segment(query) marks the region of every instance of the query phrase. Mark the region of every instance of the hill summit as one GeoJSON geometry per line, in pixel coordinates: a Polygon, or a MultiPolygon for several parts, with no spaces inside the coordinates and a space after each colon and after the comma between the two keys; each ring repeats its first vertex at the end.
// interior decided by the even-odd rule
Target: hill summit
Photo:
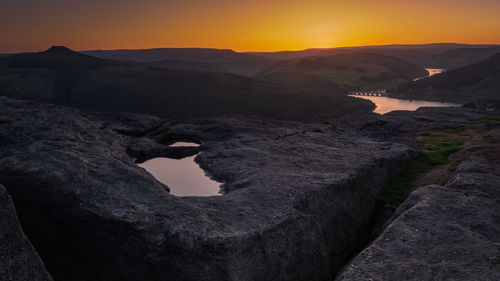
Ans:
{"type": "Polygon", "coordinates": [[[59,54],[66,53],[77,53],[75,52],[69,48],[65,46],[53,46],[51,47],[42,53],[55,53],[59,54]]]}

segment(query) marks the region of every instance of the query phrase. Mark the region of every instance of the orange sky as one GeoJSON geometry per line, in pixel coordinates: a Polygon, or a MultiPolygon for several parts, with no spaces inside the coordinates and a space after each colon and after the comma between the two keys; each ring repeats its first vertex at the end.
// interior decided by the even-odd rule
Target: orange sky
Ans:
{"type": "Polygon", "coordinates": [[[316,1],[276,0],[91,0],[4,0],[0,9],[0,52],[11,52],[43,50],[52,45],[65,45],[76,50],[101,49],[172,47],[201,47],[228,48],[240,51],[256,51],[293,50],[309,48],[402,43],[458,42],[463,43],[489,43],[500,44],[500,0],[424,0],[416,1],[394,0],[320,0],[316,1]]]}

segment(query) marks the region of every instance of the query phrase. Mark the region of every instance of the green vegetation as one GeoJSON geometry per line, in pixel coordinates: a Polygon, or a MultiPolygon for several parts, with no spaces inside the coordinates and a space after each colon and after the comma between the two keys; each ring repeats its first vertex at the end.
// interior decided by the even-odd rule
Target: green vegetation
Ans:
{"type": "Polygon", "coordinates": [[[434,122],[436,121],[426,118],[414,116],[410,116],[409,118],[416,121],[423,122],[434,122]]]}
{"type": "Polygon", "coordinates": [[[442,178],[439,182],[438,184],[442,186],[446,185],[451,179],[451,177],[447,177],[449,176],[442,178]]]}
{"type": "Polygon", "coordinates": [[[465,161],[466,158],[464,157],[461,158],[453,161],[448,168],[448,171],[451,172],[455,172],[459,165],[464,161],[465,161]]]}
{"type": "MultiPolygon", "coordinates": [[[[427,184],[433,183],[441,185],[445,185],[452,179],[457,168],[462,163],[472,155],[480,148],[489,149],[496,149],[491,146],[498,143],[498,131],[494,128],[483,123],[499,120],[498,116],[488,116],[471,125],[461,127],[444,129],[437,131],[425,131],[421,132],[416,136],[415,141],[416,145],[421,149],[421,153],[415,160],[410,163],[397,175],[389,178],[380,195],[379,200],[379,204],[388,204],[397,206],[405,200],[407,194],[411,188],[413,182],[417,179],[423,180],[427,184]],[[453,157],[448,157],[453,153],[453,157]],[[432,173],[427,173],[432,170],[432,173]]],[[[486,196],[489,194],[478,194],[482,196],[486,196]]]]}
{"type": "Polygon", "coordinates": [[[463,127],[459,127],[457,128],[453,128],[445,129],[444,131],[447,133],[457,133],[465,131],[465,128],[463,127]]]}
{"type": "Polygon", "coordinates": [[[469,127],[469,128],[474,130],[478,133],[483,133],[488,131],[488,130],[484,124],[475,124],[470,126],[469,127]]]}
{"type": "MultiPolygon", "coordinates": [[[[416,140],[417,144],[422,150],[420,155],[411,163],[402,170],[400,174],[389,179],[384,187],[379,199],[384,203],[396,206],[400,205],[405,199],[409,188],[414,180],[418,177],[431,170],[436,165],[446,163],[449,155],[459,150],[465,141],[459,137],[441,132],[431,132],[427,131],[419,134],[416,140]]],[[[440,184],[445,184],[449,181],[449,177],[441,180],[440,184]]]]}
{"type": "Polygon", "coordinates": [[[489,122],[496,121],[500,121],[500,116],[496,115],[491,115],[484,117],[478,121],[486,123],[489,122]]]}
{"type": "Polygon", "coordinates": [[[485,135],[484,137],[483,135],[483,140],[488,142],[491,143],[497,143],[497,139],[494,136],[490,135],[485,135]]]}

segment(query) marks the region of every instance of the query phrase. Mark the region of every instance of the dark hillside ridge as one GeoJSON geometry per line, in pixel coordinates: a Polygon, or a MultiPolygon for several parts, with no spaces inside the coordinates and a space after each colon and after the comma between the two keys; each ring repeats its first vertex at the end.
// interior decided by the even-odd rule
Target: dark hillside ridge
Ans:
{"type": "Polygon", "coordinates": [[[491,103],[496,105],[500,105],[500,53],[499,53],[483,61],[472,64],[424,79],[412,82],[405,85],[398,90],[397,96],[402,96],[409,95],[413,98],[420,98],[446,100],[464,102],[491,103]]]}
{"type": "Polygon", "coordinates": [[[310,57],[286,60],[278,62],[266,68],[257,75],[255,77],[265,81],[274,81],[288,86],[330,93],[333,92],[345,94],[350,90],[367,89],[371,90],[383,88],[391,88],[398,84],[410,81],[415,78],[425,76],[429,73],[426,70],[414,64],[406,62],[396,58],[377,54],[359,53],[357,54],[341,54],[329,56],[315,57],[310,57]]]}
{"type": "Polygon", "coordinates": [[[104,66],[107,62],[101,59],[75,52],[64,46],[54,46],[43,52],[17,54],[5,57],[0,60],[0,67],[5,68],[38,68],[68,70],[88,70],[104,66]]]}
{"type": "Polygon", "coordinates": [[[496,47],[474,48],[463,48],[455,49],[436,55],[435,55],[430,58],[429,67],[443,68],[448,70],[458,68],[470,64],[484,60],[490,57],[495,54],[500,52],[500,46],[494,46],[496,47]]]}
{"type": "Polygon", "coordinates": [[[154,49],[138,49],[110,50],[97,50],[81,51],[81,53],[101,58],[119,60],[129,60],[141,62],[149,62],[167,59],[175,59],[204,62],[228,61],[245,58],[249,58],[263,60],[268,60],[270,59],[261,58],[255,55],[241,54],[229,49],[192,48],[156,48],[154,49]]]}
{"type": "Polygon", "coordinates": [[[295,51],[260,52],[248,52],[248,54],[252,54],[274,59],[286,59],[299,58],[311,56],[318,56],[333,55],[341,53],[354,52],[364,52],[381,53],[392,52],[392,55],[399,54],[405,54],[412,53],[417,56],[422,56],[431,53],[438,52],[440,53],[445,51],[470,46],[465,44],[445,43],[437,43],[435,44],[421,44],[411,45],[413,44],[406,45],[402,44],[384,45],[362,46],[347,47],[327,48],[312,48],[303,50],[295,51]]]}
{"type": "Polygon", "coordinates": [[[479,61],[482,57],[481,54],[488,53],[484,49],[500,48],[500,45],[477,45],[446,43],[438,43],[434,44],[394,45],[348,47],[317,49],[310,49],[298,51],[262,52],[251,52],[247,53],[278,60],[308,57],[311,56],[326,56],[340,54],[371,53],[385,55],[398,58],[418,65],[422,67],[439,68],[450,69],[455,67],[462,66],[475,61],[479,61]],[[459,50],[461,49],[467,49],[470,55],[464,56],[450,56],[444,54],[450,51],[459,50]]]}
{"type": "Polygon", "coordinates": [[[232,74],[192,71],[184,71],[145,66],[139,63],[120,61],[106,60],[75,52],[63,47],[54,47],[44,52],[21,54],[0,58],[0,95],[24,99],[30,99],[89,110],[134,112],[151,114],[174,119],[234,114],[260,115],[281,119],[310,120],[326,118],[361,109],[372,109],[372,104],[345,97],[335,97],[300,91],[276,84],[232,74]]]}
{"type": "Polygon", "coordinates": [[[148,66],[162,68],[166,69],[183,70],[190,70],[199,71],[214,72],[227,73],[228,71],[224,68],[214,64],[201,62],[181,60],[169,59],[165,60],[151,62],[144,62],[143,64],[148,66]]]}
{"type": "Polygon", "coordinates": [[[102,50],[84,51],[81,53],[105,59],[122,60],[140,62],[156,62],[168,60],[179,60],[202,63],[209,63],[224,70],[226,72],[248,76],[252,76],[266,66],[274,61],[271,59],[249,54],[240,53],[227,49],[182,48],[159,48],[155,49],[129,50],[102,50]]]}
{"type": "MultiPolygon", "coordinates": [[[[448,70],[466,65],[486,58],[492,55],[495,49],[499,49],[500,45],[479,45],[448,43],[436,43],[434,44],[427,44],[401,45],[403,44],[329,48],[317,48],[295,51],[261,52],[237,52],[227,49],[195,48],[164,48],[146,49],[96,50],[82,51],[82,53],[105,59],[122,60],[140,62],[155,62],[169,60],[178,60],[213,64],[227,72],[251,77],[276,60],[294,59],[315,56],[328,56],[340,54],[373,53],[394,57],[428,68],[443,68],[448,70]]],[[[179,69],[174,62],[171,67],[166,68],[179,69]]],[[[202,70],[195,65],[191,70],[202,70]]],[[[10,55],[0,53],[0,57],[10,55]]],[[[190,65],[182,65],[183,69],[190,65]]]]}

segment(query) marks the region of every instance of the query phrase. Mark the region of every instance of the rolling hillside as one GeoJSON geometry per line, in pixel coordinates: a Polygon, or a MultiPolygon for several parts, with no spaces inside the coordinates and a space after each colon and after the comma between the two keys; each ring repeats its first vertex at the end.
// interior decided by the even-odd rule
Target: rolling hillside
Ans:
{"type": "MultiPolygon", "coordinates": [[[[252,76],[265,67],[271,64],[274,60],[250,54],[238,53],[231,50],[221,49],[187,48],[160,48],[158,49],[132,50],[103,50],[85,51],[81,53],[104,59],[121,60],[139,62],[156,62],[163,61],[162,65],[165,66],[165,60],[177,60],[201,63],[207,63],[227,72],[247,76],[252,76]]],[[[190,70],[198,70],[198,67],[196,67],[190,70]]]]}
{"type": "Polygon", "coordinates": [[[496,47],[478,48],[464,48],[454,49],[431,57],[429,63],[428,63],[430,67],[437,67],[447,69],[453,69],[484,60],[500,52],[500,46],[494,46],[496,47]]]}
{"type": "Polygon", "coordinates": [[[316,49],[310,49],[298,51],[262,52],[251,52],[247,54],[256,55],[276,60],[281,60],[301,58],[313,56],[328,56],[340,54],[347,54],[370,53],[383,55],[397,58],[420,66],[426,68],[437,68],[450,69],[464,65],[487,58],[481,55],[492,51],[490,49],[500,48],[498,45],[477,45],[446,43],[437,43],[435,44],[395,45],[365,46],[316,49]],[[456,56],[457,52],[461,54],[456,56]]]}
{"type": "Polygon", "coordinates": [[[500,53],[497,53],[488,59],[459,68],[421,80],[409,83],[401,87],[395,96],[437,100],[463,102],[461,103],[474,102],[480,106],[490,103],[500,106],[500,53]]]}
{"type": "Polygon", "coordinates": [[[216,72],[225,73],[228,71],[222,67],[209,63],[191,61],[179,60],[169,59],[165,60],[150,62],[145,62],[141,64],[148,66],[167,69],[184,70],[193,70],[197,71],[216,72]]]}
{"type": "Polygon", "coordinates": [[[409,81],[415,78],[427,75],[427,71],[413,64],[402,61],[398,59],[380,55],[372,54],[340,54],[340,55],[316,57],[309,57],[282,61],[268,67],[254,77],[266,81],[271,81],[280,83],[292,87],[324,92],[329,93],[344,93],[349,90],[366,89],[391,88],[398,84],[409,81]]]}
{"type": "Polygon", "coordinates": [[[259,115],[283,119],[308,120],[336,116],[355,110],[372,108],[372,104],[345,97],[334,98],[329,96],[299,91],[276,84],[231,74],[163,69],[145,66],[141,64],[100,59],[74,52],[64,47],[54,47],[44,52],[17,55],[0,58],[0,94],[16,98],[31,99],[90,110],[113,111],[123,111],[145,113],[176,119],[233,114],[259,115]]]}

